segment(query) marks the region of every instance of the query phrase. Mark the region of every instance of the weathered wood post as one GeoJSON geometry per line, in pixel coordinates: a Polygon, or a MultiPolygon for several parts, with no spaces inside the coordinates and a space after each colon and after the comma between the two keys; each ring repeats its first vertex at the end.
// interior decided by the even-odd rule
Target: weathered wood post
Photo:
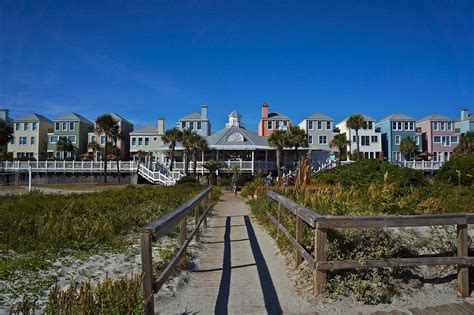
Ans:
{"type": "Polygon", "coordinates": [[[153,284],[154,278],[153,278],[152,255],[152,234],[149,232],[141,232],[141,252],[143,279],[143,291],[144,297],[147,302],[145,309],[145,315],[154,314],[154,297],[153,284]]]}
{"type": "MultiPolygon", "coordinates": [[[[457,287],[459,294],[463,297],[470,297],[469,278],[469,267],[466,265],[458,265],[457,287]]],[[[457,225],[457,257],[468,257],[468,233],[467,224],[463,224],[461,225],[457,225]]]]}
{"type": "MultiPolygon", "coordinates": [[[[300,245],[303,238],[303,230],[304,224],[302,219],[297,215],[296,216],[296,233],[295,237],[297,242],[298,242],[300,245]]],[[[303,258],[301,254],[298,249],[295,249],[295,268],[299,268],[297,267],[303,262],[303,258]]]]}
{"type": "MultiPolygon", "coordinates": [[[[281,208],[281,204],[282,203],[278,202],[277,215],[277,220],[279,224],[280,222],[280,218],[281,208]]],[[[277,235],[277,241],[279,241],[280,234],[280,230],[278,228],[276,229],[277,235]]]]}
{"type": "MultiPolygon", "coordinates": [[[[186,241],[186,217],[183,217],[180,222],[180,244],[183,245],[186,241]]],[[[180,265],[185,266],[187,263],[186,253],[184,253],[180,260],[180,265]]]]}
{"type": "Polygon", "coordinates": [[[196,242],[200,241],[200,229],[196,227],[198,226],[198,225],[200,213],[201,205],[197,205],[194,210],[195,220],[195,227],[197,230],[195,234],[195,240],[196,242]]]}
{"type": "Polygon", "coordinates": [[[315,261],[316,265],[314,271],[314,295],[319,295],[323,293],[326,282],[326,270],[320,270],[317,265],[318,262],[322,262],[327,260],[326,259],[325,247],[327,236],[327,229],[315,228],[315,261]]]}

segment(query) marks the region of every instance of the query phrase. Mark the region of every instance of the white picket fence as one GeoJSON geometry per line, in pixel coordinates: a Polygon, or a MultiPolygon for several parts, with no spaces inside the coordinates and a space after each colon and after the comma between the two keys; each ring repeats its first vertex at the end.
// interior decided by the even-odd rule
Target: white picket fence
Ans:
{"type": "MultiPolygon", "coordinates": [[[[102,173],[104,170],[104,162],[102,161],[97,162],[91,161],[2,161],[0,164],[0,170],[7,172],[27,172],[31,166],[32,172],[39,173],[54,173],[58,172],[77,173],[102,173]]],[[[138,172],[138,163],[134,161],[120,161],[117,169],[117,161],[107,161],[107,172],[115,173],[119,170],[124,173],[127,172],[138,172]]]]}

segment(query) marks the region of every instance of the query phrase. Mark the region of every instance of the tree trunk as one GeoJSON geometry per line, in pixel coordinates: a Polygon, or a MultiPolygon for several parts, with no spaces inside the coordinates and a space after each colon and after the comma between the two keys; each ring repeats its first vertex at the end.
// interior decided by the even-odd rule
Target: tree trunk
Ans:
{"type": "Polygon", "coordinates": [[[355,130],[356,134],[356,138],[357,150],[357,160],[359,160],[360,154],[360,147],[359,140],[358,129],[355,130]]]}
{"type": "Polygon", "coordinates": [[[281,169],[281,156],[282,150],[278,148],[277,147],[276,154],[276,162],[278,178],[280,181],[282,176],[281,169]]]}
{"type": "Polygon", "coordinates": [[[193,175],[195,179],[196,177],[196,173],[197,165],[196,163],[197,159],[196,154],[197,156],[197,152],[193,151],[192,155],[193,165],[193,175]]]}
{"type": "Polygon", "coordinates": [[[105,140],[104,157],[104,183],[107,183],[107,148],[108,138],[106,134],[105,136],[105,140]]]}
{"type": "Polygon", "coordinates": [[[170,171],[173,171],[174,158],[175,152],[175,148],[173,145],[171,151],[171,155],[170,159],[171,157],[170,171]]]}
{"type": "Polygon", "coordinates": [[[186,175],[188,175],[189,164],[188,161],[188,151],[186,148],[183,152],[184,169],[185,176],[186,175]]]}

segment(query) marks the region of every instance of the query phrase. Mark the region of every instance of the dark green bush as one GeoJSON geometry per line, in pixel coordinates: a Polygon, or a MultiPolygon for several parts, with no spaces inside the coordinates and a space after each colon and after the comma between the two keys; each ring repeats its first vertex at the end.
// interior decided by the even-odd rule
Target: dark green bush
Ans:
{"type": "Polygon", "coordinates": [[[194,177],[190,175],[187,175],[183,177],[176,182],[176,185],[184,185],[195,184],[199,185],[199,183],[194,177]]]}
{"type": "Polygon", "coordinates": [[[452,185],[457,185],[459,180],[459,176],[457,171],[460,171],[460,181],[461,185],[474,185],[474,154],[470,154],[465,156],[457,156],[452,158],[442,166],[442,167],[437,173],[435,179],[436,181],[446,183],[452,185]]]}

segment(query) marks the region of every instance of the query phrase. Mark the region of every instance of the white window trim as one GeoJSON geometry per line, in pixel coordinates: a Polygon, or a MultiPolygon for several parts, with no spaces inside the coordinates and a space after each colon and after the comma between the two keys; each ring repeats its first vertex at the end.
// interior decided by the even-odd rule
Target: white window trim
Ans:
{"type": "Polygon", "coordinates": [[[399,135],[395,135],[395,145],[400,145],[401,141],[401,136],[399,135]]]}
{"type": "Polygon", "coordinates": [[[310,121],[312,120],[308,121],[308,129],[310,130],[314,130],[314,121],[310,121]]]}

